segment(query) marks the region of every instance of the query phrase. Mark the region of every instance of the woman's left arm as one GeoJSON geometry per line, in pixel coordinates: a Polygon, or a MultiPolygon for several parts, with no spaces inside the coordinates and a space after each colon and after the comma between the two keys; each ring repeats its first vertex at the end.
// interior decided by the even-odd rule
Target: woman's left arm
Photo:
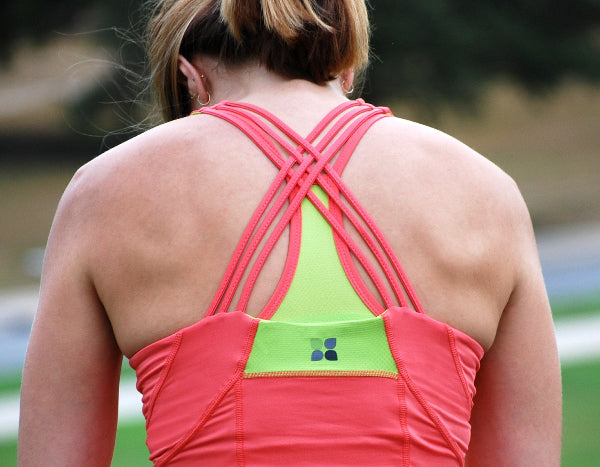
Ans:
{"type": "Polygon", "coordinates": [[[507,228],[503,235],[509,242],[500,259],[503,264],[514,265],[514,287],[502,314],[494,342],[483,359],[476,380],[477,391],[471,419],[472,435],[467,458],[467,466],[559,467],[561,459],[561,397],[561,373],[550,308],[528,212],[523,202],[518,200],[510,208],[514,220],[505,224],[507,228]]]}

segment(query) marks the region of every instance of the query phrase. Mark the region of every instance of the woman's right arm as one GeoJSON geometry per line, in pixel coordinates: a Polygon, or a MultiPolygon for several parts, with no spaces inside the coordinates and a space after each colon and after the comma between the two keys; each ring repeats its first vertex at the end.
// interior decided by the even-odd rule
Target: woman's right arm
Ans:
{"type": "Polygon", "coordinates": [[[111,461],[117,420],[118,386],[122,356],[116,344],[111,327],[88,272],[87,258],[93,245],[89,233],[95,222],[85,187],[85,177],[76,176],[61,200],[51,231],[45,257],[39,305],[29,343],[23,375],[18,450],[18,466],[109,466],[111,461]]]}

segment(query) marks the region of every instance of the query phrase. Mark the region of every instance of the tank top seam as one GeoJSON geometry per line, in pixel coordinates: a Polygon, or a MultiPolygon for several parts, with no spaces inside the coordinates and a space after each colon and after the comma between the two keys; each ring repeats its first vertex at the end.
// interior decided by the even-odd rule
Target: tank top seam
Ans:
{"type": "Polygon", "coordinates": [[[244,373],[243,379],[279,378],[310,378],[333,377],[369,377],[398,380],[398,374],[389,371],[377,370],[326,370],[322,371],[316,370],[291,370],[289,371],[276,371],[270,372],[244,373]]]}
{"type": "Polygon", "coordinates": [[[235,382],[235,434],[236,458],[238,467],[242,467],[246,466],[244,444],[244,430],[243,407],[243,375],[235,382]]]}
{"type": "Polygon", "coordinates": [[[232,377],[222,386],[222,388],[206,407],[202,413],[198,422],[183,436],[179,440],[170,450],[164,453],[159,460],[155,463],[155,467],[164,466],[183,449],[190,440],[203,428],[223,399],[230,391],[234,389],[235,384],[243,377],[243,370],[249,357],[258,326],[259,320],[255,319],[251,319],[241,354],[232,377]]]}
{"type": "Polygon", "coordinates": [[[161,392],[163,386],[171,369],[176,356],[180,348],[183,337],[182,331],[179,331],[175,336],[174,342],[171,344],[171,348],[163,367],[158,381],[152,393],[151,399],[148,403],[148,413],[146,417],[146,429],[149,426],[154,410],[156,402],[161,392]]]}
{"type": "Polygon", "coordinates": [[[397,380],[397,394],[399,406],[399,412],[398,416],[402,435],[402,467],[410,467],[410,452],[411,438],[408,426],[408,409],[406,401],[406,385],[399,376],[397,380]]]}
{"type": "Polygon", "coordinates": [[[186,445],[204,426],[223,399],[228,393],[232,391],[236,383],[242,376],[236,372],[222,387],[215,397],[212,398],[211,401],[203,412],[198,422],[185,434],[179,439],[171,449],[163,454],[163,456],[155,462],[155,467],[157,467],[165,465],[175,457],[186,445]]]}
{"type": "Polygon", "coordinates": [[[456,370],[457,374],[464,392],[466,405],[464,406],[470,411],[473,405],[472,394],[471,395],[465,378],[462,360],[456,346],[456,339],[454,331],[450,326],[446,324],[445,326],[448,338],[449,349],[451,353],[456,370]]]}
{"type": "Polygon", "coordinates": [[[407,386],[400,373],[400,369],[396,360],[396,355],[395,350],[396,346],[395,337],[391,330],[388,321],[389,319],[384,314],[383,319],[385,332],[390,352],[395,362],[398,371],[397,388],[397,394],[399,406],[398,416],[403,440],[402,447],[402,467],[410,467],[410,450],[411,440],[410,431],[408,425],[408,407],[406,401],[406,392],[407,386]]]}
{"type": "Polygon", "coordinates": [[[410,376],[405,364],[393,337],[393,333],[390,327],[389,319],[384,315],[385,330],[388,337],[388,342],[393,356],[397,366],[400,377],[404,382],[409,390],[413,395],[428,417],[445,440],[447,446],[452,452],[462,466],[463,457],[458,446],[434,408],[430,404],[421,392],[410,376]]]}

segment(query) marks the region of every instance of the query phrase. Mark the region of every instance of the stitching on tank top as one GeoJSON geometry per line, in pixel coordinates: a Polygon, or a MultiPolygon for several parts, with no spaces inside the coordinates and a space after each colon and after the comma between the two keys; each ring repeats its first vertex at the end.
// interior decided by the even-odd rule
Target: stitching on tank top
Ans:
{"type": "Polygon", "coordinates": [[[152,396],[148,403],[148,414],[146,418],[146,428],[148,428],[154,409],[156,401],[167,378],[178,351],[181,345],[183,334],[181,331],[176,334],[174,342],[172,343],[172,347],[167,357],[158,382],[153,390],[152,396]]]}
{"type": "Polygon", "coordinates": [[[244,374],[244,379],[273,378],[301,378],[308,377],[312,378],[327,377],[372,377],[398,380],[398,373],[376,370],[339,371],[332,370],[328,371],[315,371],[307,370],[305,371],[279,371],[269,372],[247,373],[244,374]]]}
{"type": "Polygon", "coordinates": [[[242,377],[235,384],[235,419],[236,429],[235,433],[236,449],[236,456],[238,467],[246,466],[244,444],[244,432],[243,409],[243,396],[242,377]]]}
{"type": "Polygon", "coordinates": [[[402,463],[403,467],[410,467],[410,447],[411,441],[407,418],[408,418],[408,409],[406,401],[406,384],[398,377],[397,384],[397,391],[400,410],[399,411],[399,420],[401,428],[403,442],[402,445],[402,463]]]}
{"type": "MultiPolygon", "coordinates": [[[[410,449],[411,441],[410,432],[408,426],[408,407],[406,401],[406,384],[398,373],[397,387],[397,391],[399,406],[399,419],[402,435],[403,442],[402,451],[402,467],[410,467],[410,449]]],[[[384,315],[384,328],[392,356],[396,361],[396,356],[393,351],[396,347],[395,340],[395,336],[391,333],[389,328],[388,319],[384,315]]],[[[399,369],[397,362],[396,364],[397,368],[399,369]]]]}
{"type": "Polygon", "coordinates": [[[410,391],[426,413],[446,442],[447,445],[453,453],[461,466],[463,462],[463,454],[445,425],[436,412],[425,398],[414,382],[410,377],[395,341],[390,325],[388,315],[384,315],[384,323],[387,336],[391,351],[396,363],[400,376],[410,391]]]}
{"type": "Polygon", "coordinates": [[[451,352],[458,377],[461,383],[465,395],[466,401],[466,406],[469,411],[472,409],[473,405],[472,395],[469,390],[465,377],[461,358],[459,353],[456,347],[456,340],[454,330],[447,325],[445,327],[447,332],[448,338],[449,347],[451,352]]]}
{"type": "Polygon", "coordinates": [[[231,391],[234,386],[243,376],[243,370],[249,357],[252,346],[259,322],[257,319],[252,319],[248,331],[241,355],[233,375],[212,400],[202,414],[197,424],[185,435],[178,441],[172,449],[164,454],[159,460],[155,462],[155,467],[164,466],[176,455],[182,450],[185,446],[203,427],[210,418],[215,410],[222,401],[225,396],[231,391]]]}

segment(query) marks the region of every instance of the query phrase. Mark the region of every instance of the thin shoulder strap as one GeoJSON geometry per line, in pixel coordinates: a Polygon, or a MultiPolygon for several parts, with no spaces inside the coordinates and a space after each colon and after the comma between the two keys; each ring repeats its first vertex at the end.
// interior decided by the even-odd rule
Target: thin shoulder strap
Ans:
{"type": "MultiPolygon", "coordinates": [[[[334,212],[341,210],[359,232],[377,259],[388,279],[392,284],[392,289],[396,292],[400,289],[394,286],[395,281],[391,272],[387,266],[387,262],[381,258],[376,243],[377,242],[390,262],[415,310],[424,312],[421,304],[412,286],[391,246],[379,228],[344,183],[341,179],[341,174],[348,162],[356,146],[364,134],[376,120],[371,119],[352,134],[352,139],[343,149],[333,166],[326,166],[325,171],[353,208],[359,215],[360,219],[368,226],[376,241],[375,243],[367,231],[363,228],[346,204],[340,201],[338,192],[334,194],[327,190],[328,194],[336,200],[330,209],[334,212]]],[[[291,137],[301,140],[300,136],[273,115],[264,110],[244,103],[238,105],[262,114],[266,118],[291,137]]],[[[392,115],[390,109],[383,107],[375,107],[366,103],[361,99],[357,99],[357,103],[362,104],[363,109],[375,110],[383,112],[387,115],[392,115]]],[[[315,204],[320,203],[321,209],[317,206],[322,215],[326,216],[332,227],[324,207],[318,198],[312,192],[308,192],[308,198],[315,204]]],[[[404,297],[401,293],[395,293],[396,297],[402,306],[407,306],[404,297]]],[[[326,119],[336,112],[335,108],[320,124],[327,124],[326,119]]],[[[324,188],[324,177],[320,174],[319,185],[324,188]]],[[[311,140],[312,132],[306,140],[311,140]]],[[[378,115],[378,120],[385,115],[378,115]]]]}
{"type": "MultiPolygon", "coordinates": [[[[231,264],[231,271],[235,270],[228,282],[229,287],[217,311],[226,311],[241,280],[242,276],[262,239],[285,202],[290,198],[290,205],[284,214],[255,263],[243,293],[243,298],[236,309],[244,310],[251,289],[267,257],[291,218],[297,211],[301,202],[312,185],[317,174],[337,151],[337,147],[330,151],[329,158],[317,162],[311,176],[305,173],[314,159],[306,156],[288,181],[286,186],[267,215],[265,220],[258,228],[256,233],[246,245],[240,245],[238,252],[245,250],[237,265],[231,264]],[[295,187],[302,176],[307,176],[299,192],[295,187]]],[[[393,301],[389,297],[384,285],[362,251],[356,246],[342,226],[337,225],[338,232],[349,242],[350,248],[373,281],[386,306],[393,306],[393,301]]],[[[264,143],[265,133],[256,131],[248,125],[248,120],[240,120],[246,124],[241,126],[252,139],[264,150],[268,148],[264,143]]],[[[286,147],[287,151],[293,154],[297,154],[294,148],[287,142],[278,137],[278,143],[286,147]]],[[[239,113],[236,118],[221,112],[221,117],[239,125],[239,113]]],[[[268,155],[271,159],[279,165],[283,159],[277,152],[268,155]]],[[[331,222],[335,223],[330,214],[315,196],[323,213],[331,222]]],[[[350,136],[359,122],[345,132],[345,138],[340,138],[342,142],[350,136]]],[[[313,154],[317,151],[307,143],[303,143],[304,149],[308,148],[313,154]]],[[[330,132],[335,133],[344,125],[338,123],[330,132]]],[[[290,157],[280,172],[288,169],[290,157]]],[[[331,141],[331,136],[325,136],[324,142],[331,141]]]]}
{"type": "Polygon", "coordinates": [[[226,102],[210,108],[205,108],[200,112],[219,117],[233,124],[243,131],[280,170],[250,220],[234,253],[207,315],[228,310],[245,272],[253,257],[258,255],[251,269],[241,294],[237,309],[245,310],[253,287],[267,258],[288,224],[299,211],[300,204],[304,198],[308,198],[331,225],[336,235],[341,238],[372,280],[386,308],[369,299],[369,293],[362,294],[357,290],[370,309],[376,314],[395,304],[374,267],[343,227],[342,212],[358,231],[382,269],[398,303],[402,306],[407,306],[404,290],[416,310],[422,313],[422,308],[394,253],[383,235],[340,178],[338,170],[343,168],[363,135],[372,124],[390,114],[389,109],[372,107],[360,100],[348,102],[331,111],[306,138],[302,138],[273,115],[256,106],[226,102]],[[320,185],[329,196],[331,206],[328,210],[310,189],[314,184],[320,185]],[[270,228],[271,232],[260,252],[256,252],[270,228]],[[283,158],[277,145],[283,148],[291,157],[283,158]],[[338,159],[333,166],[329,162],[339,153],[338,159]],[[273,223],[278,214],[282,217],[272,229],[273,223]],[[341,199],[340,192],[345,197],[349,206],[341,199]],[[317,144],[312,143],[325,132],[317,144]],[[286,210],[282,210],[286,202],[290,202],[286,210]],[[285,181],[284,189],[276,196],[285,181]]]}
{"type": "MultiPolygon", "coordinates": [[[[356,146],[370,126],[377,120],[391,114],[388,108],[381,107],[377,108],[365,103],[359,98],[354,104],[360,104],[363,111],[374,111],[384,113],[385,115],[378,114],[378,118],[370,120],[352,133],[351,141],[345,145],[341,153],[333,166],[325,165],[325,171],[332,179],[335,185],[343,194],[354,210],[358,213],[360,218],[369,228],[390,262],[413,306],[418,311],[423,312],[422,306],[412,286],[391,247],[383,234],[341,179],[340,176],[356,146]]],[[[393,282],[393,276],[385,262],[380,260],[377,246],[371,237],[356,219],[346,204],[339,202],[339,196],[327,190],[328,194],[338,200],[333,206],[341,209],[344,215],[348,217],[377,258],[388,279],[393,282]]],[[[301,137],[276,117],[261,108],[247,104],[241,103],[235,105],[260,114],[293,139],[303,141],[301,137]]],[[[336,115],[337,109],[333,109],[320,123],[306,140],[311,141],[317,131],[318,132],[336,115]]],[[[333,224],[330,220],[326,209],[313,192],[308,192],[307,196],[317,207],[322,214],[333,224]]],[[[402,294],[395,294],[402,307],[406,305],[402,294]]],[[[321,187],[325,188],[326,183],[320,173],[318,182],[321,187]]],[[[336,133],[345,122],[337,122],[342,124],[332,129],[332,133],[336,133]]],[[[393,286],[395,292],[399,289],[393,286]]]]}

